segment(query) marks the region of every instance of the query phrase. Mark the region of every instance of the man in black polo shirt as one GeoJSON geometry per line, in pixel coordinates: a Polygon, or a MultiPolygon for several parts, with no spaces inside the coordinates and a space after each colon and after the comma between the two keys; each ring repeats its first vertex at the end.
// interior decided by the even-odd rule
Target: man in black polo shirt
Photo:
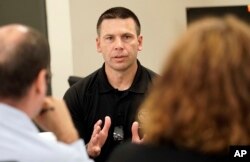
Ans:
{"type": "Polygon", "coordinates": [[[135,115],[140,104],[145,96],[149,86],[156,75],[154,72],[142,66],[137,59],[138,51],[142,51],[142,43],[143,39],[140,33],[140,23],[136,15],[128,9],[123,7],[115,7],[107,10],[99,17],[97,24],[97,34],[96,43],[97,49],[102,55],[104,59],[104,63],[102,67],[88,76],[79,81],[70,88],[66,93],[64,97],[71,114],[76,127],[81,137],[85,140],[88,153],[90,157],[94,158],[96,162],[104,162],[114,147],[125,140],[132,139],[133,142],[140,141],[138,134],[138,123],[134,121],[136,119],[135,115]]]}

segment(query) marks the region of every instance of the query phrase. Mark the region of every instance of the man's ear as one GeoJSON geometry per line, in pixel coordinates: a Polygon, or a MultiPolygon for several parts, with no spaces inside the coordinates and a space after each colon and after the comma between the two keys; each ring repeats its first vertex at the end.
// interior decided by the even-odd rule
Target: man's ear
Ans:
{"type": "Polygon", "coordinates": [[[144,36],[140,35],[138,37],[138,51],[142,51],[143,37],[144,36]]]}
{"type": "Polygon", "coordinates": [[[47,89],[47,83],[46,79],[47,71],[46,69],[42,69],[38,74],[37,78],[35,82],[35,86],[36,90],[37,93],[46,95],[47,89]]]}
{"type": "Polygon", "coordinates": [[[100,41],[100,37],[98,36],[97,35],[96,42],[96,46],[97,52],[101,53],[100,41]]]}

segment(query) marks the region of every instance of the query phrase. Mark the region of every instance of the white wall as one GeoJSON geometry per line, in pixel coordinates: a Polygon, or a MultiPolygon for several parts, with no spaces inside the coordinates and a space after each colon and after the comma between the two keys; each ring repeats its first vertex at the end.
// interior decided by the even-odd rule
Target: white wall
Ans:
{"type": "Polygon", "coordinates": [[[53,74],[52,90],[54,95],[61,97],[68,87],[67,78],[70,75],[74,75],[85,76],[100,67],[103,61],[101,55],[96,52],[95,44],[96,32],[96,22],[100,14],[110,7],[119,6],[128,7],[137,14],[141,22],[142,28],[142,33],[144,37],[143,51],[140,52],[139,59],[143,65],[150,68],[156,72],[160,72],[161,66],[168,51],[175,40],[186,28],[186,15],[185,11],[186,7],[209,6],[238,5],[245,5],[249,3],[249,0],[125,0],[47,0],[49,34],[52,51],[52,68],[53,74]]]}
{"type": "Polygon", "coordinates": [[[46,3],[47,13],[48,31],[49,39],[51,50],[51,59],[52,81],[52,94],[57,97],[61,98],[67,89],[68,88],[67,79],[70,74],[71,76],[73,72],[72,45],[71,27],[70,23],[69,0],[47,0],[46,3]]]}

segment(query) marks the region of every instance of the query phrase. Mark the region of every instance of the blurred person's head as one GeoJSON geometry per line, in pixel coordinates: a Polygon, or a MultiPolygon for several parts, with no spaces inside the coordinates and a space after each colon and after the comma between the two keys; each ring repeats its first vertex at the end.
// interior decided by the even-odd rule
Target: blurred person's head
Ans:
{"type": "Polygon", "coordinates": [[[13,24],[0,27],[0,101],[15,106],[20,103],[26,103],[31,106],[18,107],[21,109],[25,109],[24,111],[30,116],[32,117],[37,114],[43,102],[47,89],[47,77],[49,73],[48,69],[50,61],[50,55],[49,46],[46,38],[37,31],[36,30],[26,26],[17,24],[13,24]],[[28,108],[32,108],[36,107],[38,109],[34,111],[28,108]]]}
{"type": "Polygon", "coordinates": [[[141,108],[141,112],[145,111],[147,114],[142,118],[143,128],[146,135],[146,140],[148,143],[159,144],[171,142],[177,146],[195,150],[205,153],[226,152],[230,145],[243,145],[250,144],[250,27],[233,16],[228,16],[223,18],[207,18],[191,24],[187,31],[177,43],[175,47],[171,52],[163,68],[162,77],[159,77],[149,96],[145,101],[141,108]]]}

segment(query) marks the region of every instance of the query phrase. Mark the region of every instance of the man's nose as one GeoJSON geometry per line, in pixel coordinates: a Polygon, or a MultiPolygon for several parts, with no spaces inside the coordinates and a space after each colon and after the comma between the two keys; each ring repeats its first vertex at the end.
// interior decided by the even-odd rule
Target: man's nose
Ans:
{"type": "Polygon", "coordinates": [[[123,49],[123,43],[121,38],[117,38],[115,41],[115,49],[118,50],[123,49]]]}

